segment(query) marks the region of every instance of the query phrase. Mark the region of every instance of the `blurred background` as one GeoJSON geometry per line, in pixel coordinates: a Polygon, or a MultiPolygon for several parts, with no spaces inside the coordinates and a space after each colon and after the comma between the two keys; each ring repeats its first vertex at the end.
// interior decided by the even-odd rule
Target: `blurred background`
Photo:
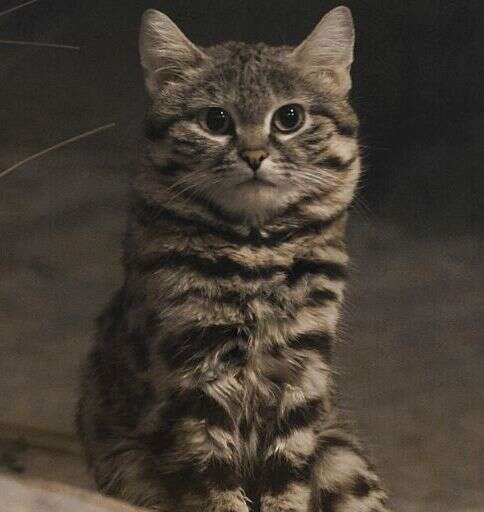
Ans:
{"type": "Polygon", "coordinates": [[[342,2],[353,10],[357,31],[353,102],[361,118],[365,169],[349,232],[354,267],[336,357],[342,408],[373,456],[398,510],[453,512],[484,511],[484,273],[481,262],[484,237],[484,98],[483,90],[484,4],[481,0],[435,0],[259,1],[211,0],[190,1],[38,0],[8,13],[23,0],[2,0],[0,4],[0,172],[34,153],[99,126],[116,123],[115,127],[29,162],[0,181],[0,471],[37,475],[89,487],[73,428],[78,376],[93,330],[93,320],[121,281],[120,238],[124,228],[128,173],[138,160],[142,139],[144,93],[137,53],[137,32],[141,13],[150,6],[166,12],[193,41],[204,46],[229,39],[296,45],[310,32],[324,13],[342,2]],[[37,46],[20,42],[58,45],[70,47],[37,46]]]}

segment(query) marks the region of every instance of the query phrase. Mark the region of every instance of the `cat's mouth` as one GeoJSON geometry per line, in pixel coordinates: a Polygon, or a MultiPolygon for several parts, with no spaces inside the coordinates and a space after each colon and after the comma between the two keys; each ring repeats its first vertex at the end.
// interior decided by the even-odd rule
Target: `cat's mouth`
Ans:
{"type": "Polygon", "coordinates": [[[239,183],[239,186],[250,186],[254,187],[261,186],[276,187],[276,184],[273,182],[256,174],[255,173],[252,177],[239,183]]]}

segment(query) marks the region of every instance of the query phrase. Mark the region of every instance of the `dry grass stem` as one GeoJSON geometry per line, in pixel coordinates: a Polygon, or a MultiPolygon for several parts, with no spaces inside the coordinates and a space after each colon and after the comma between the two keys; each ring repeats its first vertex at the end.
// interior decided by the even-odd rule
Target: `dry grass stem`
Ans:
{"type": "Polygon", "coordinates": [[[24,3],[6,10],[1,12],[0,13],[0,17],[1,17],[8,14],[18,10],[22,8],[37,2],[40,0],[31,0],[29,1],[24,3]]]}
{"type": "Polygon", "coordinates": [[[74,137],[70,138],[52,146],[41,151],[23,160],[4,170],[0,172],[0,178],[4,177],[11,173],[23,165],[48,153],[58,149],[67,145],[105,130],[115,127],[116,125],[115,123],[111,123],[92,130],[88,131],[74,137]]]}
{"type": "Polygon", "coordinates": [[[58,48],[72,50],[80,50],[80,47],[76,46],[60,44],[47,43],[35,42],[24,41],[6,40],[0,40],[0,44],[17,45],[36,46],[43,47],[58,48]]]}

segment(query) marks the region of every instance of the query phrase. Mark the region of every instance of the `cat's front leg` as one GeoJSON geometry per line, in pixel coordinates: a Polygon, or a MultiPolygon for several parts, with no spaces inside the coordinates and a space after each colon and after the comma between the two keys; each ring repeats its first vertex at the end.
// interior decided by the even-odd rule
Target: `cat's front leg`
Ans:
{"type": "Polygon", "coordinates": [[[380,485],[377,476],[353,439],[342,430],[335,428],[321,430],[317,425],[317,419],[321,411],[321,402],[315,399],[303,403],[289,411],[285,417],[281,418],[271,433],[263,472],[264,478],[264,487],[261,498],[261,512],[389,512],[386,503],[386,496],[380,485]]]}
{"type": "MultiPolygon", "coordinates": [[[[286,383],[275,411],[267,410],[265,415],[274,420],[266,427],[263,442],[264,447],[263,482],[261,491],[261,512],[307,512],[311,511],[312,488],[312,474],[318,446],[318,426],[321,422],[327,408],[325,394],[327,386],[327,372],[320,370],[325,368],[323,361],[311,351],[303,363],[298,385],[286,383]]],[[[289,353],[288,360],[298,361],[297,354],[289,353]]]]}
{"type": "Polygon", "coordinates": [[[378,478],[354,442],[343,432],[337,432],[319,439],[308,431],[298,430],[274,445],[275,450],[268,460],[265,472],[266,488],[261,498],[261,512],[390,512],[386,504],[386,495],[380,486],[378,478]]]}
{"type": "Polygon", "coordinates": [[[309,512],[311,499],[312,454],[316,444],[316,436],[311,429],[301,429],[275,436],[267,453],[263,471],[263,489],[261,497],[261,512],[309,512]]]}
{"type": "Polygon", "coordinates": [[[238,479],[234,479],[235,474],[234,469],[228,465],[220,465],[217,461],[219,467],[216,471],[209,465],[199,471],[195,471],[192,475],[193,480],[186,480],[183,484],[186,488],[179,498],[176,512],[250,512],[246,501],[248,501],[238,479]]]}
{"type": "Polygon", "coordinates": [[[228,410],[210,391],[207,386],[195,389],[179,391],[172,396],[166,409],[162,415],[169,426],[161,436],[155,435],[153,449],[155,456],[159,456],[166,477],[165,484],[172,488],[171,493],[177,501],[177,512],[250,512],[241,486],[240,463],[238,454],[235,423],[228,410]],[[161,444],[157,448],[157,436],[161,444]]]}
{"type": "Polygon", "coordinates": [[[379,480],[371,466],[355,443],[344,431],[335,430],[331,432],[325,432],[319,440],[316,460],[314,465],[313,474],[314,493],[312,509],[316,512],[391,512],[386,504],[387,498],[380,485],[379,480]]]}

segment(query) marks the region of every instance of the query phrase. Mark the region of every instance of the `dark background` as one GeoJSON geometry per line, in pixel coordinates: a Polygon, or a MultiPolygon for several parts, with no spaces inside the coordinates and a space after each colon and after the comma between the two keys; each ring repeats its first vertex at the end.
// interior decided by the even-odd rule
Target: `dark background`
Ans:
{"type": "MultiPolygon", "coordinates": [[[[484,2],[480,0],[347,0],[355,18],[357,37],[353,99],[362,121],[362,144],[366,168],[350,229],[350,246],[355,267],[342,324],[342,343],[337,349],[342,404],[375,458],[399,508],[406,511],[475,512],[484,508],[484,461],[483,302],[484,274],[482,270],[484,173],[484,105],[482,89],[484,35],[484,2]]],[[[0,422],[71,434],[78,370],[90,343],[92,320],[120,281],[119,242],[124,225],[128,170],[137,164],[144,104],[142,78],[137,55],[137,34],[140,15],[149,6],[166,12],[194,42],[205,45],[229,39],[296,45],[310,32],[325,12],[343,2],[307,0],[211,1],[40,0],[34,4],[0,18],[0,39],[76,45],[80,51],[0,43],[0,170],[51,145],[101,125],[116,122],[116,128],[68,146],[23,166],[0,183],[0,422]]],[[[0,12],[21,2],[2,0],[0,12]]]]}

